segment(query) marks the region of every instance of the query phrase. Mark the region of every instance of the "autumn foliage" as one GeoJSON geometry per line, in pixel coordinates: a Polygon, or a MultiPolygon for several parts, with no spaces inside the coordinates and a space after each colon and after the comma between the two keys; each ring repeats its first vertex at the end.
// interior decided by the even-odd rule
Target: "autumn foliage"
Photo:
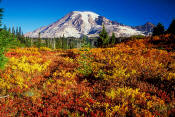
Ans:
{"type": "MultiPolygon", "coordinates": [[[[95,117],[100,116],[108,117],[119,116],[154,117],[158,116],[162,117],[175,116],[175,93],[175,53],[172,51],[168,51],[165,49],[161,49],[154,43],[161,37],[154,37],[154,39],[149,38],[124,42],[116,45],[112,48],[99,48],[89,49],[89,48],[65,50],[53,50],[46,48],[18,48],[9,50],[6,56],[9,60],[4,70],[0,70],[0,97],[0,116],[78,116],[93,116],[95,117]]],[[[167,36],[166,39],[171,37],[167,36]]]]}

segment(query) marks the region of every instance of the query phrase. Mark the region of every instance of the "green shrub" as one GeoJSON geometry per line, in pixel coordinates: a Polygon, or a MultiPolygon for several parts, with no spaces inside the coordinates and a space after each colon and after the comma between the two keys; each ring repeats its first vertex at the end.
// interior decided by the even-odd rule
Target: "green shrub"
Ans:
{"type": "Polygon", "coordinates": [[[131,36],[131,39],[144,39],[146,37],[143,35],[135,35],[131,36]]]}
{"type": "Polygon", "coordinates": [[[7,61],[7,59],[4,55],[4,51],[5,49],[4,48],[0,48],[0,69],[3,69],[5,64],[7,61]]]}
{"type": "Polygon", "coordinates": [[[7,59],[4,54],[6,53],[9,48],[14,48],[19,45],[19,42],[15,39],[17,38],[13,38],[15,37],[7,31],[3,30],[1,30],[0,33],[0,69],[3,69],[5,64],[7,61],[7,59]]]}
{"type": "Polygon", "coordinates": [[[92,66],[92,62],[93,58],[91,56],[92,53],[90,51],[90,44],[89,43],[84,43],[82,46],[81,50],[80,48],[80,58],[78,60],[79,68],[77,70],[79,71],[77,72],[85,76],[88,76],[93,73],[92,66]]]}

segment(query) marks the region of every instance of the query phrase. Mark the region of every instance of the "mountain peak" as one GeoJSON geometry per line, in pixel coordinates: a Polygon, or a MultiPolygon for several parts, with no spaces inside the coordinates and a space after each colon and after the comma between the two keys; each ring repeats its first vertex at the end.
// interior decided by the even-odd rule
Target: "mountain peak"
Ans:
{"type": "Polygon", "coordinates": [[[72,13],[83,14],[87,14],[96,15],[100,16],[96,13],[91,11],[72,11],[72,13]]]}
{"type": "Polygon", "coordinates": [[[154,24],[150,22],[146,22],[145,26],[146,25],[149,25],[154,27],[155,25],[154,24]]]}
{"type": "Polygon", "coordinates": [[[86,20],[90,17],[92,17],[94,19],[98,18],[98,16],[101,16],[93,12],[89,11],[73,11],[71,12],[73,16],[80,15],[81,15],[84,20],[86,20]]]}
{"type": "Polygon", "coordinates": [[[93,12],[89,11],[72,11],[59,20],[49,25],[42,28],[40,28],[32,32],[25,34],[26,37],[38,37],[39,33],[42,35],[39,35],[43,38],[47,38],[62,37],[63,35],[66,37],[74,37],[78,38],[82,36],[82,35],[86,35],[90,37],[98,36],[98,35],[102,28],[102,24],[104,24],[106,29],[109,34],[115,33],[116,37],[126,37],[134,35],[138,35],[143,34],[143,32],[129,26],[126,26],[116,22],[110,20],[93,12]]]}
{"type": "Polygon", "coordinates": [[[143,33],[147,35],[151,34],[151,32],[152,32],[154,27],[156,26],[150,22],[148,22],[143,25],[134,27],[139,31],[145,32],[143,33]]]}

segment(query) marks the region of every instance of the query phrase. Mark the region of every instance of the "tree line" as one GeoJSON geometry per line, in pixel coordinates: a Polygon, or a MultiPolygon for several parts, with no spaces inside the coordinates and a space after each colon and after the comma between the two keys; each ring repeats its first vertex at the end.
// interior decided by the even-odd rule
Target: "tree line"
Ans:
{"type": "MultiPolygon", "coordinates": [[[[21,27],[19,27],[15,28],[14,26],[10,28],[7,28],[7,26],[5,24],[3,28],[0,28],[0,68],[3,68],[5,63],[7,60],[7,59],[4,55],[6,51],[10,48],[21,47],[36,47],[40,48],[41,47],[46,47],[54,49],[60,49],[58,48],[65,49],[79,48],[84,44],[86,44],[90,46],[91,47],[110,47],[119,42],[121,42],[121,38],[117,38],[116,39],[114,31],[112,34],[112,36],[109,36],[108,32],[106,30],[104,25],[103,24],[102,29],[100,33],[99,32],[99,37],[91,39],[85,36],[82,38],[77,39],[75,38],[66,38],[63,36],[64,37],[50,39],[44,38],[40,38],[40,33],[38,37],[39,38],[34,38],[24,37],[21,27]]],[[[167,30],[165,30],[164,26],[160,23],[156,24],[158,25],[154,27],[153,32],[153,36],[165,34],[175,34],[175,19],[174,19],[167,30]]],[[[0,8],[0,27],[2,26],[2,22],[3,10],[4,9],[0,8]]]]}
{"type": "Polygon", "coordinates": [[[90,39],[85,37],[79,38],[70,37],[66,38],[63,36],[64,37],[56,38],[39,38],[41,37],[35,38],[26,37],[24,38],[25,42],[25,46],[28,47],[35,47],[39,48],[42,47],[46,47],[54,49],[66,49],[81,48],[82,45],[86,43],[89,44],[90,49],[91,48],[95,47],[95,45],[96,39],[90,39]]]}
{"type": "Polygon", "coordinates": [[[156,36],[157,36],[165,34],[174,34],[175,36],[175,20],[174,18],[166,31],[165,28],[161,23],[156,24],[158,25],[156,26],[155,26],[153,30],[153,34],[151,35],[156,36]]]}
{"type": "MultiPolygon", "coordinates": [[[[0,29],[0,69],[3,69],[5,64],[8,60],[5,56],[5,54],[8,50],[10,48],[16,48],[14,47],[19,46],[20,43],[14,35],[6,30],[5,30],[1,28],[0,29]]],[[[2,22],[3,10],[4,9],[0,8],[0,27],[2,26],[2,22]]],[[[0,1],[1,3],[1,0],[0,1]]]]}
{"type": "Polygon", "coordinates": [[[106,47],[111,46],[118,42],[120,41],[118,40],[116,40],[115,33],[113,32],[111,37],[109,37],[109,35],[106,30],[104,24],[101,31],[99,34],[99,36],[97,42],[97,46],[100,47],[106,47]]]}
{"type": "MultiPolygon", "coordinates": [[[[108,47],[117,43],[117,42],[121,42],[121,38],[116,38],[114,33],[113,32],[111,37],[109,37],[109,35],[106,30],[104,24],[103,27],[99,35],[98,39],[97,43],[98,41],[98,47],[108,47]]],[[[153,30],[152,36],[157,36],[165,34],[171,34],[175,35],[175,20],[174,18],[166,31],[165,28],[161,23],[156,24],[158,25],[154,27],[153,30]]],[[[139,36],[140,35],[136,36],[133,36],[129,38],[131,39],[136,38],[134,39],[138,38],[136,37],[143,38],[143,36],[139,36]]]]}
{"type": "Polygon", "coordinates": [[[11,28],[10,26],[8,29],[6,25],[4,25],[3,29],[9,32],[10,33],[11,33],[17,36],[23,36],[23,33],[21,27],[16,27],[16,30],[14,26],[11,28]]]}

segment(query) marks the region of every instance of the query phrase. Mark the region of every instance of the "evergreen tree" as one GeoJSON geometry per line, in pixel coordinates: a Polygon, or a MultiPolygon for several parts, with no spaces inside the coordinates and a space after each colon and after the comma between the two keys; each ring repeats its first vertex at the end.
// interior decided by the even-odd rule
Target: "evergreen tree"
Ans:
{"type": "Polygon", "coordinates": [[[0,27],[2,24],[2,18],[3,14],[2,16],[3,10],[1,7],[0,12],[0,27]]]}
{"type": "Polygon", "coordinates": [[[22,30],[20,26],[19,29],[19,35],[22,36],[23,34],[22,35],[22,30]]]}
{"type": "MultiPolygon", "coordinates": [[[[0,8],[0,26],[2,26],[2,22],[3,10],[4,9],[0,8]]],[[[1,0],[0,1],[1,3],[1,0]]]]}
{"type": "Polygon", "coordinates": [[[29,38],[30,42],[30,47],[34,46],[33,45],[33,39],[31,38],[29,38]]]}
{"type": "Polygon", "coordinates": [[[56,39],[56,49],[58,49],[62,48],[62,37],[60,37],[56,39]]]}
{"type": "Polygon", "coordinates": [[[7,31],[7,27],[8,26],[4,25],[3,29],[7,31]]]}
{"type": "Polygon", "coordinates": [[[173,19],[172,22],[169,27],[167,31],[168,32],[166,33],[175,34],[175,19],[173,19]]]}
{"type": "Polygon", "coordinates": [[[16,35],[15,34],[15,29],[13,25],[12,30],[12,34],[16,35]]]}
{"type": "Polygon", "coordinates": [[[51,48],[56,49],[56,38],[53,38],[52,42],[53,46],[53,47],[51,48]]]}
{"type": "Polygon", "coordinates": [[[100,32],[98,40],[98,46],[105,46],[109,44],[109,37],[104,25],[103,26],[102,31],[100,32]]]}
{"type": "Polygon", "coordinates": [[[115,38],[116,40],[115,33],[113,31],[112,36],[110,39],[110,44],[115,44],[115,38]]]}
{"type": "Polygon", "coordinates": [[[163,25],[161,23],[157,23],[159,24],[155,27],[154,26],[153,32],[153,36],[155,36],[158,35],[156,36],[161,35],[165,33],[165,29],[163,25]]]}
{"type": "Polygon", "coordinates": [[[37,46],[39,49],[41,46],[41,37],[40,39],[41,35],[41,31],[39,34],[39,36],[37,46]]]}
{"type": "Polygon", "coordinates": [[[7,61],[7,59],[4,54],[6,53],[9,48],[16,48],[14,47],[19,46],[19,44],[16,38],[13,37],[12,34],[11,35],[8,31],[4,30],[1,30],[0,33],[0,69],[3,69],[5,64],[7,61]]]}
{"type": "Polygon", "coordinates": [[[46,47],[49,47],[48,39],[45,39],[45,43],[46,47]]]}
{"type": "MultiPolygon", "coordinates": [[[[14,38],[12,36],[8,31],[4,30],[0,30],[0,69],[3,69],[5,64],[6,64],[7,60],[9,60],[5,57],[4,53],[5,54],[9,48],[13,48],[17,46],[18,44],[17,40],[14,38]]],[[[2,22],[2,17],[3,9],[0,9],[0,27],[2,24],[1,25],[2,22]]],[[[1,0],[0,1],[1,3],[1,0]]]]}
{"type": "Polygon", "coordinates": [[[61,36],[62,44],[62,49],[66,49],[65,44],[66,46],[65,42],[66,44],[65,40],[66,40],[64,36],[64,33],[62,38],[61,36]]]}
{"type": "Polygon", "coordinates": [[[17,26],[15,33],[15,35],[19,36],[19,33],[18,28],[17,26]]]}
{"type": "Polygon", "coordinates": [[[11,33],[11,28],[9,26],[8,32],[11,33]]]}
{"type": "Polygon", "coordinates": [[[22,32],[21,27],[17,27],[16,30],[16,36],[19,41],[23,44],[27,46],[29,45],[27,43],[28,39],[26,40],[27,39],[23,36],[22,32]]]}

